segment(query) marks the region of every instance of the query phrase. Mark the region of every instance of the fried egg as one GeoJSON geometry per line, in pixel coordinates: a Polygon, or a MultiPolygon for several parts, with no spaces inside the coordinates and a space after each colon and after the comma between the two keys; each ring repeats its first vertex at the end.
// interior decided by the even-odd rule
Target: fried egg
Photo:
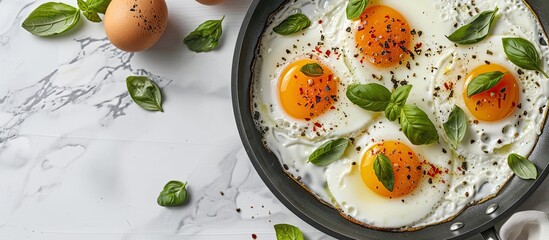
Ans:
{"type": "MultiPolygon", "coordinates": [[[[339,36],[323,30],[327,28],[335,29],[335,24],[328,21],[315,20],[310,27],[302,32],[286,36],[271,34],[262,36],[259,47],[260,57],[256,60],[254,73],[257,80],[253,86],[254,116],[263,128],[283,132],[291,137],[308,139],[312,141],[318,141],[334,136],[346,136],[366,126],[372,118],[372,114],[364,111],[350,102],[345,95],[346,86],[353,81],[352,77],[342,58],[341,47],[335,40],[339,36]],[[304,74],[300,71],[301,67],[311,63],[319,64],[323,70],[323,75],[316,77],[311,77],[304,74]]],[[[272,33],[272,28],[278,24],[288,16],[296,12],[301,11],[311,16],[318,10],[322,14],[329,15],[333,12],[340,12],[341,6],[331,6],[323,7],[316,3],[309,3],[298,8],[293,5],[282,10],[278,14],[285,17],[276,17],[272,24],[265,30],[272,33]]]]}
{"type": "Polygon", "coordinates": [[[364,135],[356,138],[353,149],[348,151],[344,158],[328,166],[325,173],[328,188],[336,205],[343,215],[369,226],[380,228],[391,228],[414,227],[420,223],[425,224],[422,220],[433,214],[448,191],[451,183],[451,172],[452,156],[442,145],[436,144],[424,146],[414,146],[399,129],[399,124],[385,119],[381,119],[367,129],[364,135]],[[391,160],[394,174],[394,187],[392,191],[387,190],[377,178],[374,172],[373,163],[378,153],[383,153],[391,160]]]}

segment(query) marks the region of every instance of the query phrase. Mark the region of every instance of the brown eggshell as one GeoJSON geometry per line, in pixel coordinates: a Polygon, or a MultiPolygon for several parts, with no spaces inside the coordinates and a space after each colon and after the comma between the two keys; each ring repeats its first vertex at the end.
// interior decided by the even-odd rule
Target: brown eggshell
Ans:
{"type": "Polygon", "coordinates": [[[112,0],[108,7],[104,17],[104,28],[107,36],[113,45],[122,50],[132,52],[143,51],[153,46],[160,38],[166,29],[168,18],[168,13],[167,6],[164,0],[112,0]]]}

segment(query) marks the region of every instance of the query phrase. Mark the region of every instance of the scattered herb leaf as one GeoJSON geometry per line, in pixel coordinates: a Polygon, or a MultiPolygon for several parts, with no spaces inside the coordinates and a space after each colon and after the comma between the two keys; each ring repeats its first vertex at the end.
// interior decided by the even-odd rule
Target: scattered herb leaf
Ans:
{"type": "Polygon", "coordinates": [[[277,240],[304,240],[303,234],[302,233],[300,229],[294,226],[287,224],[276,224],[274,226],[276,234],[277,240]]]}
{"type": "Polygon", "coordinates": [[[88,0],[87,3],[90,9],[98,13],[105,14],[108,6],[110,4],[111,0],[88,0]]]}
{"type": "Polygon", "coordinates": [[[456,105],[450,114],[447,121],[443,124],[444,130],[446,135],[450,141],[450,145],[455,149],[457,149],[458,145],[464,138],[467,130],[467,121],[466,116],[464,112],[461,108],[456,105]]]}
{"type": "Polygon", "coordinates": [[[76,8],[63,3],[48,2],[41,5],[29,14],[22,24],[22,27],[34,35],[42,37],[59,34],[69,30],[75,26],[80,18],[80,11],[76,8]]]}
{"type": "Polygon", "coordinates": [[[537,177],[537,170],[535,165],[525,157],[522,156],[514,153],[513,153],[508,156],[508,164],[510,168],[516,175],[522,179],[536,179],[537,177]]]}
{"type": "Polygon", "coordinates": [[[481,41],[487,37],[493,24],[498,9],[497,7],[492,11],[485,11],[480,13],[471,19],[469,23],[464,25],[456,30],[449,36],[446,37],[451,41],[455,43],[464,45],[477,43],[481,41]]]}
{"type": "Polygon", "coordinates": [[[492,71],[494,72],[489,72],[481,74],[480,74],[469,82],[467,86],[467,96],[470,97],[476,94],[481,93],[490,89],[500,82],[503,77],[506,73],[505,73],[498,71],[492,71]]]}
{"type": "Polygon", "coordinates": [[[306,64],[300,68],[300,71],[307,76],[312,77],[317,77],[323,75],[323,68],[317,63],[310,63],[306,64]]]}
{"type": "Polygon", "coordinates": [[[208,20],[201,24],[192,32],[188,36],[184,38],[184,44],[186,44],[189,49],[195,52],[207,52],[212,50],[216,48],[219,44],[219,40],[222,35],[222,22],[225,16],[224,16],[219,20],[208,20]]]}
{"type": "Polygon", "coordinates": [[[403,132],[408,139],[415,145],[426,145],[438,142],[439,137],[436,129],[434,125],[428,117],[426,113],[417,106],[405,104],[402,108],[400,118],[400,122],[403,132]]]}
{"type": "Polygon", "coordinates": [[[349,143],[349,140],[344,138],[340,138],[338,139],[330,140],[320,146],[309,156],[308,161],[315,165],[320,166],[325,166],[339,159],[344,153],[349,143]]]}
{"type": "Polygon", "coordinates": [[[404,106],[411,90],[412,89],[412,85],[404,85],[397,88],[392,92],[391,97],[391,101],[387,106],[385,110],[385,114],[387,118],[391,121],[394,121],[399,117],[402,106],[404,106]]]}
{"type": "Polygon", "coordinates": [[[346,13],[347,19],[352,20],[358,18],[364,11],[368,3],[368,0],[349,0],[348,4],[346,8],[346,13]]]}
{"type": "Polygon", "coordinates": [[[179,181],[172,180],[165,185],[163,189],[160,193],[157,199],[158,205],[168,207],[173,206],[177,206],[181,205],[186,201],[187,197],[187,192],[186,187],[187,183],[183,183],[179,181]]]}
{"type": "Polygon", "coordinates": [[[375,83],[371,83],[369,84],[352,84],[347,88],[346,95],[349,100],[353,103],[366,110],[378,112],[385,111],[385,110],[391,101],[391,94],[387,88],[382,85],[375,83]]]}
{"type": "Polygon", "coordinates": [[[77,0],[77,3],[79,8],[82,12],[85,17],[90,21],[95,22],[100,22],[102,21],[98,14],[95,10],[92,10],[84,0],[77,0]]]}
{"type": "Polygon", "coordinates": [[[376,157],[374,161],[374,166],[373,164],[375,174],[379,181],[384,185],[386,189],[392,192],[394,187],[394,174],[392,164],[390,160],[387,156],[382,153],[381,153],[376,156],[376,157]]]}
{"type": "Polygon", "coordinates": [[[141,76],[129,76],[126,80],[127,89],[132,99],[136,103],[144,109],[151,111],[159,111],[163,112],[162,103],[162,99],[161,92],[157,85],[147,77],[141,76]]]}
{"type": "Polygon", "coordinates": [[[301,13],[296,13],[298,14],[291,15],[280,23],[280,24],[273,28],[273,32],[283,35],[287,35],[299,32],[300,31],[307,28],[311,25],[311,22],[307,16],[301,13]]]}
{"type": "Polygon", "coordinates": [[[543,71],[542,66],[542,61],[536,49],[532,43],[525,39],[521,38],[503,38],[502,40],[505,53],[510,61],[519,67],[529,70],[535,70],[540,72],[547,78],[549,78],[549,75],[543,71]]]}

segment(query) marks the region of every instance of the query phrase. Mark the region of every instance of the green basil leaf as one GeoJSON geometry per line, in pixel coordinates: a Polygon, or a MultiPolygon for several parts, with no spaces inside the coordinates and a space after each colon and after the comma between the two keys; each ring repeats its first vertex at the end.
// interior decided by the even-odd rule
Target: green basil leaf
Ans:
{"type": "Polygon", "coordinates": [[[346,13],[347,19],[351,20],[359,17],[364,11],[368,3],[368,0],[349,0],[348,4],[346,8],[346,13]]]}
{"type": "Polygon", "coordinates": [[[345,151],[349,143],[349,140],[344,138],[338,138],[340,139],[330,140],[320,146],[309,156],[308,161],[313,164],[319,166],[325,166],[341,158],[345,151]]]}
{"type": "Polygon", "coordinates": [[[302,233],[300,229],[294,226],[287,224],[276,224],[274,226],[276,234],[277,240],[304,240],[303,234],[302,233]]]}
{"type": "Polygon", "coordinates": [[[163,112],[162,103],[162,99],[161,92],[157,85],[147,77],[141,76],[129,76],[126,80],[127,89],[132,99],[136,103],[144,109],[151,111],[159,111],[163,112]]]}
{"type": "Polygon", "coordinates": [[[273,32],[283,35],[287,35],[299,32],[300,31],[307,28],[311,25],[311,22],[307,16],[301,13],[296,13],[298,14],[291,15],[280,23],[280,24],[273,28],[273,32]]]}
{"type": "Polygon", "coordinates": [[[400,114],[402,107],[393,102],[390,102],[385,110],[385,114],[387,118],[391,121],[395,121],[400,115],[400,114]]]}
{"type": "Polygon", "coordinates": [[[309,63],[307,64],[306,64],[300,68],[300,71],[307,76],[312,77],[317,77],[323,75],[323,70],[321,66],[317,63],[309,63]]]}
{"type": "Polygon", "coordinates": [[[376,156],[376,157],[374,161],[374,171],[376,176],[380,182],[384,185],[386,189],[392,192],[394,187],[394,174],[392,164],[390,160],[387,156],[382,153],[381,153],[376,156]]]}
{"type": "Polygon", "coordinates": [[[482,12],[474,17],[469,23],[461,27],[456,30],[449,36],[446,37],[451,41],[455,43],[464,45],[477,43],[481,41],[487,37],[493,24],[498,9],[497,7],[492,11],[486,11],[482,12]]]}
{"type": "Polygon", "coordinates": [[[508,164],[510,168],[516,175],[522,179],[536,179],[537,177],[537,170],[535,165],[530,161],[526,158],[517,154],[513,153],[508,156],[508,164]]]}
{"type": "Polygon", "coordinates": [[[216,48],[219,44],[219,40],[222,34],[222,22],[225,16],[224,16],[219,20],[209,20],[205,22],[200,25],[184,39],[184,44],[186,44],[189,49],[195,52],[207,52],[212,50],[216,48]]]}
{"type": "Polygon", "coordinates": [[[426,145],[438,142],[439,137],[436,129],[434,125],[428,117],[426,113],[417,106],[405,104],[402,108],[400,118],[400,122],[404,135],[409,139],[412,144],[417,145],[426,145]]]}
{"type": "Polygon", "coordinates": [[[391,94],[387,88],[382,85],[375,83],[371,83],[369,84],[352,84],[347,88],[346,95],[349,100],[353,103],[366,110],[378,112],[385,111],[388,105],[391,101],[391,94]]]}
{"type": "Polygon", "coordinates": [[[89,20],[93,22],[100,22],[102,21],[97,12],[94,11],[89,8],[88,3],[87,3],[83,0],[77,0],[78,7],[79,7],[85,17],[89,20]]]}
{"type": "Polygon", "coordinates": [[[549,78],[549,75],[543,71],[542,66],[542,62],[538,52],[532,43],[525,39],[521,38],[503,38],[502,40],[505,53],[510,61],[519,67],[529,70],[535,70],[541,72],[545,77],[549,78]]]}
{"type": "Polygon", "coordinates": [[[392,92],[391,97],[391,101],[388,105],[385,110],[385,114],[387,118],[391,121],[394,121],[399,117],[402,106],[404,106],[411,90],[412,89],[412,85],[405,85],[397,88],[392,92]]]}
{"type": "Polygon", "coordinates": [[[97,13],[105,14],[108,6],[110,4],[111,0],[88,0],[87,2],[90,9],[96,12],[97,13]]]}
{"type": "Polygon", "coordinates": [[[494,72],[489,72],[481,74],[480,74],[468,83],[467,88],[467,96],[470,97],[476,94],[481,93],[490,89],[500,82],[503,77],[506,73],[505,73],[498,71],[492,71],[494,72]]]}
{"type": "Polygon", "coordinates": [[[457,149],[458,145],[464,138],[467,130],[467,120],[466,116],[464,112],[461,108],[456,105],[450,114],[448,119],[443,125],[444,130],[446,135],[450,141],[451,146],[455,149],[457,149]]]}
{"type": "Polygon", "coordinates": [[[83,14],[89,21],[94,22],[101,22],[102,20],[98,14],[97,12],[93,11],[82,11],[83,14]]]}
{"type": "Polygon", "coordinates": [[[186,187],[187,183],[183,183],[179,181],[172,180],[165,185],[163,189],[158,196],[157,201],[158,205],[167,207],[172,206],[177,206],[181,205],[186,201],[187,197],[187,192],[186,187]]]}
{"type": "Polygon", "coordinates": [[[22,23],[22,27],[34,35],[43,37],[44,36],[49,36],[59,34],[71,29],[76,25],[80,18],[80,11],[76,8],[63,3],[48,2],[41,5],[32,12],[30,14],[22,23]]]}

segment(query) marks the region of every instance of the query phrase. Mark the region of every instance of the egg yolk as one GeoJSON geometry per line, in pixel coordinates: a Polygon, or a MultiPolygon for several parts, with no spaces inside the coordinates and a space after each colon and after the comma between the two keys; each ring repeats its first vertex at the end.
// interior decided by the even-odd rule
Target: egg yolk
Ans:
{"type": "Polygon", "coordinates": [[[404,17],[397,11],[389,7],[381,5],[367,7],[360,17],[360,22],[355,37],[358,49],[369,62],[378,67],[384,68],[394,66],[401,63],[409,52],[409,47],[411,39],[411,34],[409,25],[404,17]]]}
{"type": "Polygon", "coordinates": [[[283,110],[289,115],[298,119],[309,120],[321,115],[332,107],[333,103],[337,100],[337,91],[338,79],[335,77],[330,69],[318,61],[311,59],[301,59],[293,62],[284,68],[280,76],[278,87],[278,92],[281,105],[283,110]],[[322,67],[323,73],[321,76],[313,77],[305,75],[300,70],[305,64],[316,63],[322,67]]]}
{"type": "Polygon", "coordinates": [[[519,100],[519,89],[517,81],[514,77],[505,67],[493,63],[480,66],[469,73],[466,78],[463,89],[463,97],[466,105],[469,110],[477,119],[485,121],[497,121],[505,118],[514,112],[519,100]],[[500,71],[506,73],[500,81],[500,82],[488,90],[474,95],[470,97],[467,97],[467,86],[471,80],[481,74],[494,71],[500,71]]]}
{"type": "Polygon", "coordinates": [[[372,146],[363,156],[360,166],[360,171],[362,180],[370,190],[380,195],[391,198],[403,196],[409,194],[414,191],[421,179],[422,171],[421,163],[416,153],[404,143],[397,141],[384,141],[372,146]],[[376,156],[381,153],[382,153],[388,157],[392,163],[394,176],[394,187],[392,192],[390,191],[380,182],[375,174],[374,167],[374,163],[376,156]]]}

